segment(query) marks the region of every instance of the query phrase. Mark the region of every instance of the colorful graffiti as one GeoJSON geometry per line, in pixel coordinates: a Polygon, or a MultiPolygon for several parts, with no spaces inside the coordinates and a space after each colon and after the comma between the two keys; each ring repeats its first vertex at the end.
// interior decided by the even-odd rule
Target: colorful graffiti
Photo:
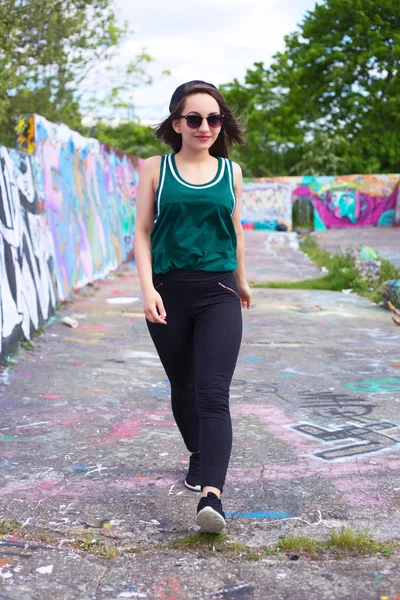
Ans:
{"type": "Polygon", "coordinates": [[[291,206],[297,201],[303,199],[308,200],[312,203],[314,211],[314,227],[316,231],[334,228],[369,226],[387,226],[400,225],[400,175],[350,175],[333,177],[290,177],[259,179],[244,183],[243,204],[243,223],[273,222],[283,224],[292,229],[291,206]]]}
{"type": "Polygon", "coordinates": [[[395,212],[394,221],[394,225],[396,226],[400,226],[400,185],[398,185],[397,188],[397,196],[395,212]]]}
{"type": "Polygon", "coordinates": [[[241,203],[241,214],[242,222],[258,224],[261,227],[263,223],[281,223],[286,225],[288,229],[291,229],[292,217],[292,187],[289,183],[278,180],[259,181],[245,183],[243,187],[243,193],[241,203]]]}
{"type": "Polygon", "coordinates": [[[71,291],[104,276],[124,261],[132,256],[135,219],[135,194],[138,176],[139,160],[103,145],[93,138],[86,138],[62,124],[53,124],[37,114],[18,119],[17,127],[17,147],[33,152],[40,162],[47,215],[55,253],[55,268],[58,296],[62,300],[67,298],[71,291]]]}
{"type": "Polygon", "coordinates": [[[29,117],[17,117],[15,123],[16,145],[17,149],[25,152],[29,154],[33,153],[35,148],[34,131],[35,130],[34,123],[34,115],[30,115],[29,117]]]}
{"type": "Polygon", "coordinates": [[[52,240],[44,212],[43,191],[40,179],[40,170],[35,157],[13,150],[0,147],[0,333],[0,358],[6,357],[11,351],[16,342],[23,338],[30,339],[31,333],[43,324],[51,314],[56,304],[54,273],[54,250],[52,240]]]}
{"type": "Polygon", "coordinates": [[[141,161],[100,144],[97,140],[84,137],[61,124],[53,124],[36,114],[17,119],[16,127],[16,151],[0,147],[0,358],[4,361],[19,340],[31,338],[33,332],[46,322],[53,311],[57,301],[66,299],[73,290],[104,276],[132,256],[135,221],[135,194],[141,161]]]}

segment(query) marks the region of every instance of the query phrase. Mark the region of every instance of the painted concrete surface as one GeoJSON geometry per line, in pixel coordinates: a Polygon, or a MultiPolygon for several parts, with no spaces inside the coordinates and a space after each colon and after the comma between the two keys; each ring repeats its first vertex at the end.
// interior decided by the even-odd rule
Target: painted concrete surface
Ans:
{"type": "Polygon", "coordinates": [[[370,246],[384,258],[393,262],[396,266],[400,266],[400,228],[382,227],[367,227],[363,228],[336,229],[321,231],[315,234],[315,238],[320,245],[330,251],[334,252],[363,245],[370,246]]]}
{"type": "Polygon", "coordinates": [[[247,274],[249,281],[293,281],[307,279],[322,276],[320,269],[304,254],[299,251],[299,236],[293,232],[283,232],[246,230],[245,235],[247,274]]]}
{"type": "MultiPolygon", "coordinates": [[[[198,496],[182,485],[189,459],[172,418],[169,402],[169,386],[144,324],[136,269],[131,265],[80,292],[38,339],[34,351],[21,350],[15,364],[1,373],[0,398],[0,519],[22,523],[20,534],[0,539],[0,598],[27,600],[133,598],[181,600],[213,598],[275,600],[380,600],[400,597],[399,556],[310,561],[267,558],[255,563],[229,551],[203,553],[195,548],[172,549],[167,545],[194,532],[194,519],[198,496]],[[95,557],[76,543],[84,537],[88,549],[99,543],[113,544],[122,554],[114,558],[95,557]],[[67,315],[79,321],[76,330],[65,326],[60,320],[67,315]]],[[[400,332],[382,309],[361,298],[337,293],[254,289],[254,308],[244,313],[245,334],[231,391],[231,406],[234,429],[234,446],[224,497],[230,539],[256,549],[276,543],[280,536],[303,534],[322,540],[342,525],[369,530],[377,540],[400,539],[400,332]]],[[[249,263],[257,253],[258,237],[247,236],[249,263]]],[[[310,268],[306,260],[293,248],[292,255],[301,268],[310,268]]],[[[282,260],[282,277],[292,268],[282,260]]]]}

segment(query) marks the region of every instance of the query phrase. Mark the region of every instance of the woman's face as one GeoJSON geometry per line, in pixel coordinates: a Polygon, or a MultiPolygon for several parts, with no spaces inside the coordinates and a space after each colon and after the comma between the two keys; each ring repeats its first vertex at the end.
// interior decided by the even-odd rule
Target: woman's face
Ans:
{"type": "MultiPolygon", "coordinates": [[[[201,125],[195,129],[190,128],[187,123],[186,119],[182,118],[173,121],[173,126],[176,132],[182,134],[182,146],[188,146],[194,150],[198,150],[209,149],[215,142],[221,130],[221,126],[217,127],[210,127],[206,119],[203,118],[201,125]]],[[[206,117],[211,115],[220,114],[220,108],[218,102],[210,95],[206,93],[191,94],[187,97],[181,115],[194,115],[206,117]]]]}

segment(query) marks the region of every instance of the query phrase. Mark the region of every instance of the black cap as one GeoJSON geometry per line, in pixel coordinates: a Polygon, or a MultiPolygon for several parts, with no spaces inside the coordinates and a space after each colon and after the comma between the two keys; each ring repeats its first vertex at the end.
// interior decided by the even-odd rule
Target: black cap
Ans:
{"type": "Polygon", "coordinates": [[[194,80],[180,85],[175,91],[172,96],[170,103],[169,108],[171,114],[175,108],[178,104],[185,96],[187,89],[187,87],[193,84],[203,84],[212,88],[217,89],[213,84],[200,80],[194,80]]]}

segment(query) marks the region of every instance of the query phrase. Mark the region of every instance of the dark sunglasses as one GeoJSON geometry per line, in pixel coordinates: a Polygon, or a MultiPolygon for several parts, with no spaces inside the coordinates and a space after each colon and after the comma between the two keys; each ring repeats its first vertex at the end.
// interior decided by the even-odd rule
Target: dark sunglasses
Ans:
{"type": "MultiPolygon", "coordinates": [[[[199,115],[182,115],[177,118],[179,119],[183,118],[187,120],[186,121],[189,128],[193,129],[197,129],[201,126],[203,121],[203,117],[199,115]]],[[[214,115],[210,115],[207,117],[205,117],[210,128],[217,128],[222,126],[224,115],[220,114],[216,114],[214,115]]]]}

